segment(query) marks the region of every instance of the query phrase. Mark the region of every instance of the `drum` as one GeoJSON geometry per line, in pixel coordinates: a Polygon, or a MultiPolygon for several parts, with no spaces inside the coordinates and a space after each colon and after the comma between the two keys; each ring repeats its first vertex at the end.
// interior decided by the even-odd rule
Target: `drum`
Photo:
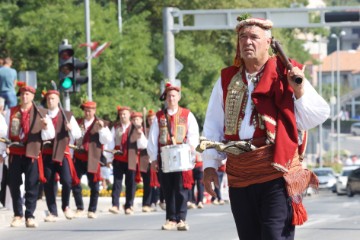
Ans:
{"type": "Polygon", "coordinates": [[[165,173],[172,172],[178,172],[193,169],[195,164],[194,157],[192,156],[190,146],[187,144],[179,144],[177,145],[170,145],[162,147],[161,148],[162,171],[165,173]]]}

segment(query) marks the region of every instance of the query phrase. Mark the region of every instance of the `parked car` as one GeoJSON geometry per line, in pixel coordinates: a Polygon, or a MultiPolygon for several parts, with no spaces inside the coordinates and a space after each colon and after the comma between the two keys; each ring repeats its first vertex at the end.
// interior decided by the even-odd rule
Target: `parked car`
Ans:
{"type": "Polygon", "coordinates": [[[358,168],[354,170],[349,174],[347,183],[346,192],[349,197],[353,197],[355,193],[360,193],[360,168],[358,168]]]}
{"type": "Polygon", "coordinates": [[[356,122],[358,123],[353,123],[350,128],[350,133],[354,136],[360,136],[360,122],[356,122]]]}
{"type": "Polygon", "coordinates": [[[331,192],[335,192],[336,190],[336,175],[333,169],[329,167],[325,167],[321,168],[314,168],[313,171],[317,176],[319,180],[319,189],[328,189],[333,191],[331,192]]]}
{"type": "Polygon", "coordinates": [[[348,179],[348,177],[352,171],[360,167],[358,166],[344,166],[342,169],[342,171],[337,178],[336,185],[336,191],[338,195],[345,194],[346,194],[346,190],[348,179]]]}

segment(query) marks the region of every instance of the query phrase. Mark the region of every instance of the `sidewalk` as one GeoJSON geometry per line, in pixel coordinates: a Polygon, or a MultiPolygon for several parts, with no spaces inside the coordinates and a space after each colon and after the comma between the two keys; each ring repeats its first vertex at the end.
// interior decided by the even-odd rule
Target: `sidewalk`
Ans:
{"type": "MultiPolygon", "coordinates": [[[[37,201],[37,206],[34,214],[36,221],[40,224],[44,222],[44,219],[48,212],[47,209],[45,197],[43,199],[37,201]]],[[[13,211],[5,208],[1,206],[0,209],[0,229],[5,228],[3,227],[8,227],[13,217],[13,211]]],[[[97,213],[98,215],[103,214],[110,214],[108,210],[111,206],[111,197],[99,197],[98,202],[97,213]]],[[[142,212],[142,198],[136,197],[134,200],[134,212],[142,212]]],[[[58,221],[62,221],[66,219],[61,209],[61,198],[57,196],[58,217],[58,221]]],[[[83,197],[84,205],[86,211],[89,203],[89,197],[83,197]]],[[[75,202],[72,196],[70,200],[70,205],[71,209],[76,210],[75,202]]],[[[125,197],[120,197],[120,205],[122,206],[125,202],[125,197]]],[[[120,214],[124,214],[124,209],[120,209],[120,214]]]]}

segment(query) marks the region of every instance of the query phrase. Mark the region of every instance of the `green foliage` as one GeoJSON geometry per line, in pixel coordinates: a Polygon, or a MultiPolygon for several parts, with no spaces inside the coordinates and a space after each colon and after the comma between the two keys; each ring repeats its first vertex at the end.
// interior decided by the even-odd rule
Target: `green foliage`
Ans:
{"type": "MultiPolygon", "coordinates": [[[[248,1],[226,0],[195,0],[191,1],[175,0],[146,0],[122,0],[122,10],[123,28],[120,34],[118,27],[118,0],[90,0],[91,39],[100,43],[111,42],[110,46],[98,58],[92,59],[92,86],[93,100],[98,103],[97,115],[113,121],[116,117],[116,105],[126,105],[132,107],[135,111],[140,111],[144,108],[157,110],[162,106],[158,99],[160,92],[160,83],[164,77],[157,67],[163,60],[162,11],[164,7],[175,7],[182,10],[201,9],[231,9],[288,7],[293,1],[289,0],[248,1]]],[[[74,47],[76,57],[82,61],[86,61],[86,48],[79,48],[79,44],[86,42],[84,23],[84,0],[9,0],[1,2],[0,9],[0,57],[11,56],[14,60],[14,66],[18,71],[33,70],[37,72],[38,82],[38,89],[51,89],[50,80],[58,81],[58,46],[64,38],[74,47]]],[[[212,88],[219,77],[221,68],[232,64],[235,55],[236,45],[236,35],[234,31],[184,31],[176,35],[176,58],[183,63],[184,68],[177,77],[182,82],[182,98],[180,104],[190,109],[196,117],[201,128],[204,120],[208,101],[212,88]]],[[[309,54],[304,51],[301,46],[302,42],[294,38],[294,30],[286,29],[274,29],[273,33],[281,42],[286,53],[300,62],[304,62],[310,59],[309,54]]],[[[81,87],[81,93],[71,94],[71,106],[75,116],[81,116],[82,112],[79,107],[81,100],[87,93],[87,84],[81,87]]],[[[82,71],[81,75],[86,75],[86,71],[82,71]]],[[[307,1],[296,1],[303,4],[307,1]]],[[[39,90],[36,98],[40,97],[39,90]]]]}

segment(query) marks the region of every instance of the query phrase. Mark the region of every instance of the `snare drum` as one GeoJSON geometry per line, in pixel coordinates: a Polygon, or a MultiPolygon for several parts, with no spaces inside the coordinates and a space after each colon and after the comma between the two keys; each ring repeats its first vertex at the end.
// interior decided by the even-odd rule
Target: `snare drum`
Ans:
{"type": "Polygon", "coordinates": [[[192,156],[190,146],[187,144],[180,144],[178,145],[170,145],[162,147],[161,148],[162,172],[166,173],[171,172],[177,172],[189,170],[193,169],[195,164],[194,157],[192,156]]]}

